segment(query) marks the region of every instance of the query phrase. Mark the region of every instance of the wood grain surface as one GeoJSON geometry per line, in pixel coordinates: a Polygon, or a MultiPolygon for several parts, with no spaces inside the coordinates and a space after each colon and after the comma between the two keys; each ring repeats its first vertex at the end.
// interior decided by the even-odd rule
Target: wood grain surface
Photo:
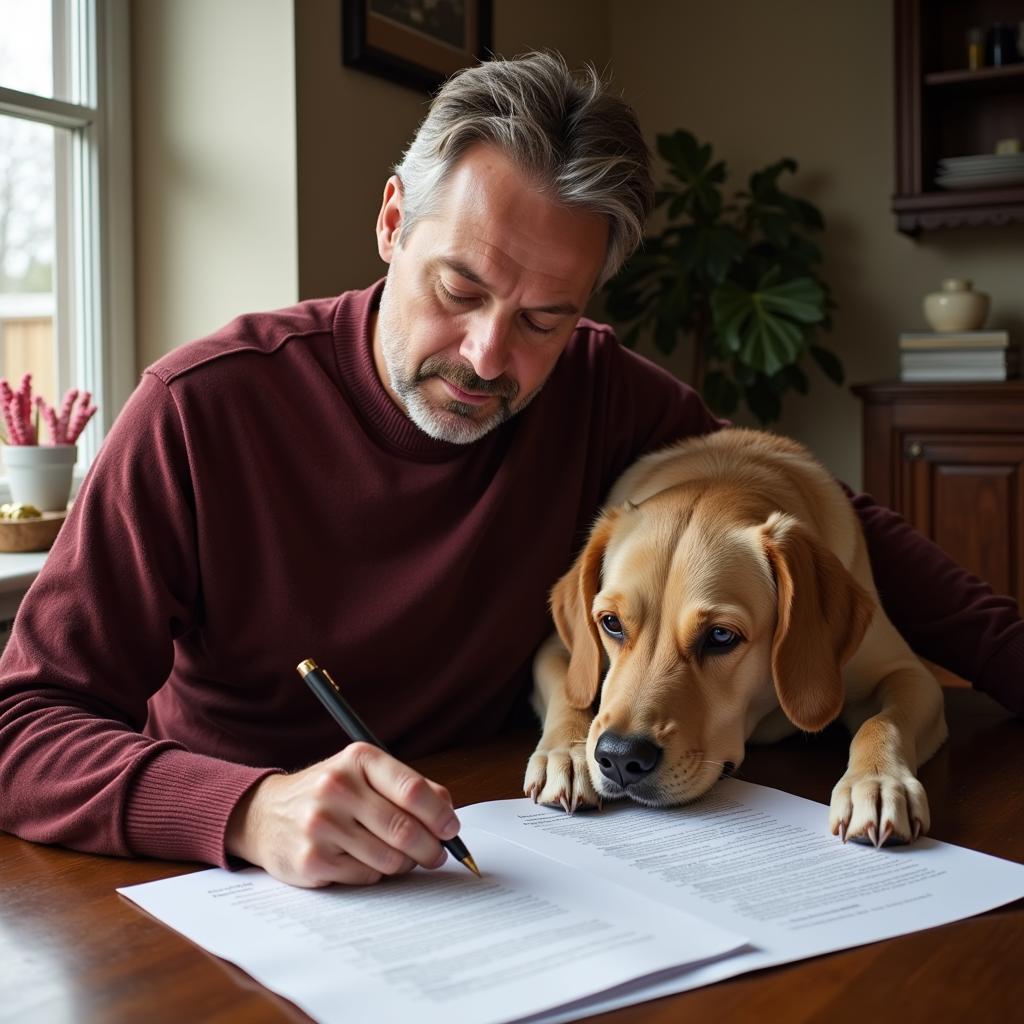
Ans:
{"type": "MultiPolygon", "coordinates": [[[[207,1020],[227,1024],[309,1021],[303,1013],[160,924],[116,893],[114,888],[196,870],[196,865],[100,857],[31,844],[0,833],[0,1021],[177,1024],[207,1020]]],[[[1024,1002],[1024,900],[966,921],[733,979],[702,989],[592,1018],[605,1024],[667,1024],[679,1021],[770,1022],[1005,1021],[1020,1019],[1024,1002]]],[[[1024,723],[972,689],[946,690],[951,739],[920,773],[929,795],[935,838],[1024,863],[1024,723]]],[[[423,759],[416,766],[449,787],[458,806],[483,800],[521,796],[521,775],[535,735],[521,732],[488,743],[423,759]]],[[[738,777],[824,802],[845,765],[847,736],[837,727],[815,737],[800,737],[769,747],[751,749],[738,777]]]]}

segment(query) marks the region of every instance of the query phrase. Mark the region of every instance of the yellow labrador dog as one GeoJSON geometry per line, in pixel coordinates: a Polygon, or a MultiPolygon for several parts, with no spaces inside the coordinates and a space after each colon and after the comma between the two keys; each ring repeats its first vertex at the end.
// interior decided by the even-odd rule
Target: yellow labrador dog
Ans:
{"type": "Polygon", "coordinates": [[[542,738],[527,767],[523,789],[536,801],[572,809],[626,796],[651,806],[675,805],[697,798],[743,760],[745,742],[772,742],[798,729],[814,732],[841,716],[853,734],[848,769],[832,791],[830,814],[831,833],[876,844],[912,840],[929,829],[929,808],[915,771],[944,742],[946,731],[940,685],[911,651],[880,608],[858,519],[842,489],[806,449],[781,437],[748,430],[730,429],[678,444],[640,459],[618,481],[579,558],[553,589],[551,601],[557,633],[541,647],[535,661],[535,704],[543,722],[542,738]]]}

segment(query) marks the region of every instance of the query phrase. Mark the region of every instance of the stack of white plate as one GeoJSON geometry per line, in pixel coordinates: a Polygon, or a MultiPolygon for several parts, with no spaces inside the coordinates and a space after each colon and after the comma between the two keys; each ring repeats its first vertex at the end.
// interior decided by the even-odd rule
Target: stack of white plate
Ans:
{"type": "Polygon", "coordinates": [[[1024,183],[1024,153],[984,154],[939,159],[936,182],[940,187],[952,189],[983,188],[1024,183]]]}

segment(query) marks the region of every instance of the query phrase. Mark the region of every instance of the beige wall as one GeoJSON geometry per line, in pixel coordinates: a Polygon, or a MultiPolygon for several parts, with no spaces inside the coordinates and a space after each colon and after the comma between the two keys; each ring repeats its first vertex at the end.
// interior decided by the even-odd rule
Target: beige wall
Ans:
{"type": "Polygon", "coordinates": [[[173,347],[217,328],[239,312],[294,303],[298,295],[295,148],[295,85],[292,0],[137,0],[132,5],[133,133],[137,361],[140,369],[173,347]]]}
{"type": "MultiPolygon", "coordinates": [[[[299,0],[295,9],[298,152],[299,291],[303,298],[336,293],[347,288],[363,287],[385,272],[376,250],[374,226],[385,182],[426,111],[427,95],[362,71],[343,67],[340,58],[340,5],[337,0],[299,0]]],[[[496,0],[494,7],[494,51],[507,56],[532,48],[549,47],[562,51],[571,64],[591,61],[603,68],[608,59],[607,0],[496,0]]]]}
{"type": "MultiPolygon", "coordinates": [[[[384,181],[426,109],[423,94],[340,64],[340,4],[335,0],[287,0],[135,0],[134,17],[136,225],[140,367],[180,342],[215,327],[236,313],[364,285],[383,273],[372,233],[384,181]]],[[[1024,227],[924,233],[916,242],[897,233],[888,207],[893,178],[893,115],[890,0],[845,4],[798,0],[716,0],[715,4],[670,0],[495,0],[495,51],[507,55],[543,45],[562,50],[572,65],[588,60],[612,70],[615,85],[637,109],[652,147],[656,133],[685,126],[715,145],[741,185],[749,171],[785,155],[801,162],[794,187],[821,206],[827,219],[824,272],[840,304],[834,331],[824,340],[842,356],[850,382],[895,376],[898,331],[922,326],[919,298],[947,275],[969,276],[993,297],[992,323],[1024,333],[1024,227]]],[[[779,429],[808,443],[834,471],[855,485],[860,481],[860,407],[854,398],[810,368],[811,395],[789,397],[779,429]]],[[[687,361],[678,357],[669,364],[685,378],[687,361]]]]}
{"type": "MultiPolygon", "coordinates": [[[[891,0],[838,3],[815,0],[715,0],[714,4],[669,0],[610,0],[611,56],[617,80],[636,109],[652,144],[656,133],[686,127],[713,144],[743,184],[749,171],[786,155],[801,163],[794,187],[821,206],[826,218],[824,271],[840,306],[826,343],[841,355],[851,383],[897,375],[896,337],[901,330],[923,328],[919,299],[945,276],[968,276],[993,297],[990,323],[1024,333],[1024,227],[928,232],[915,241],[897,233],[888,207],[893,186],[893,104],[891,0]]],[[[848,390],[836,388],[814,369],[809,397],[790,396],[778,428],[810,445],[836,473],[856,485],[860,480],[860,406],[848,390]]]]}
{"type": "MultiPolygon", "coordinates": [[[[383,273],[372,232],[385,180],[426,110],[425,94],[341,65],[340,2],[334,0],[132,0],[137,351],[140,368],[180,343],[218,327],[237,313],[365,285],[383,273]]],[[[561,50],[572,63],[590,60],[603,67],[609,58],[607,0],[495,0],[494,49],[507,55],[541,45],[561,50]]]]}

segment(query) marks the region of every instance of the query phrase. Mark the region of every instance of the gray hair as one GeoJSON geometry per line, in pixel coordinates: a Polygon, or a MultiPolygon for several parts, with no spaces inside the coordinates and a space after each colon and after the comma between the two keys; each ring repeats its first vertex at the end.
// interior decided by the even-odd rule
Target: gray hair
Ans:
{"type": "Polygon", "coordinates": [[[560,54],[538,51],[512,60],[496,59],[457,72],[440,89],[403,158],[393,169],[402,182],[404,198],[404,233],[436,210],[453,167],[472,145],[483,142],[498,146],[508,158],[560,204],[606,216],[609,224],[608,245],[597,285],[608,280],[641,242],[644,223],[654,200],[649,154],[634,111],[621,98],[608,94],[597,71],[589,65],[576,77],[560,54]]]}

